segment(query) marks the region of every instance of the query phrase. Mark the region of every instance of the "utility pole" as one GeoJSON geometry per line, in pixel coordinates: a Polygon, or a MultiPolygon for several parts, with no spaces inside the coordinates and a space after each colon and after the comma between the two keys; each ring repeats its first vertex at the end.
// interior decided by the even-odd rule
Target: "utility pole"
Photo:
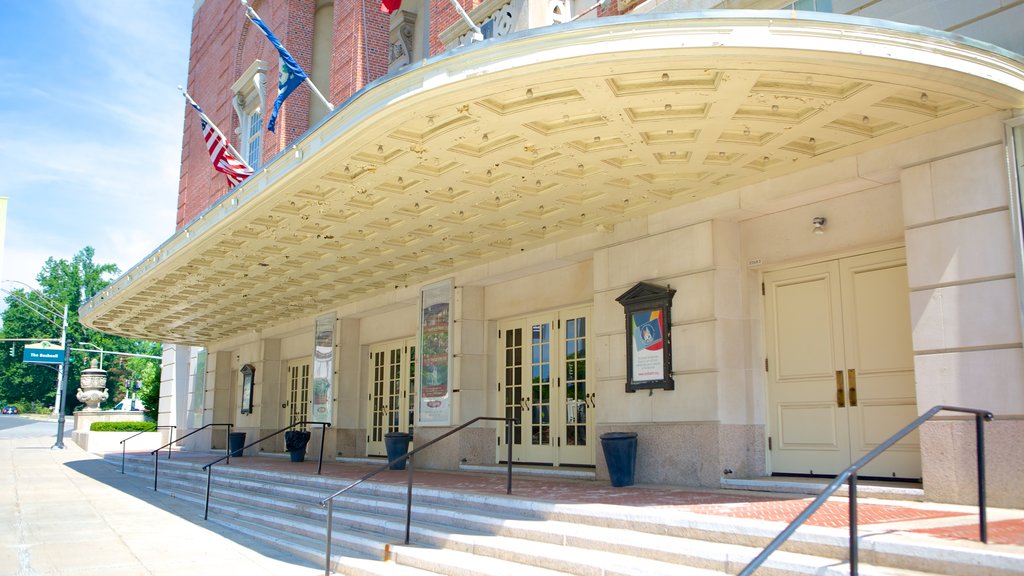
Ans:
{"type": "Polygon", "coordinates": [[[67,338],[68,316],[68,305],[64,303],[62,324],[61,343],[61,347],[64,353],[63,361],[59,369],[58,412],[58,422],[56,434],[56,440],[51,449],[65,449],[63,440],[65,421],[65,406],[70,353],[67,338]]]}
{"type": "MultiPolygon", "coordinates": [[[[66,393],[69,370],[70,348],[67,337],[68,325],[68,304],[64,303],[63,309],[60,344],[63,354],[63,359],[58,368],[58,378],[55,408],[58,425],[55,444],[50,449],[65,449],[63,438],[64,434],[66,393]]],[[[9,294],[33,311],[56,326],[57,308],[56,303],[32,286],[16,280],[6,280],[3,282],[13,282],[21,284],[36,294],[42,299],[44,306],[38,306],[14,292],[4,289],[0,289],[9,294]]]]}

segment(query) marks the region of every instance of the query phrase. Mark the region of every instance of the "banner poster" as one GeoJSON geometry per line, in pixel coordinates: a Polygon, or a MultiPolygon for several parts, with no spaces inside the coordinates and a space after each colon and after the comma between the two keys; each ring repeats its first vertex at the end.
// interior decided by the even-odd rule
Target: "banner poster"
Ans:
{"type": "Polygon", "coordinates": [[[195,368],[193,376],[192,396],[190,410],[192,413],[192,428],[201,428],[203,425],[203,420],[205,404],[205,395],[207,355],[207,350],[204,348],[198,350],[195,359],[195,368]]]}
{"type": "Polygon", "coordinates": [[[452,392],[450,378],[450,367],[452,362],[451,335],[451,308],[453,287],[451,279],[422,288],[421,295],[419,376],[419,402],[417,413],[419,425],[434,426],[450,425],[452,421],[452,392]]]}
{"type": "Polygon", "coordinates": [[[660,308],[652,310],[633,311],[631,319],[632,343],[633,347],[632,354],[633,363],[632,370],[632,381],[639,382],[665,379],[664,342],[663,316],[660,308]]]}
{"type": "Polygon", "coordinates": [[[313,382],[311,419],[315,422],[332,422],[332,390],[334,367],[335,315],[331,314],[320,317],[316,320],[313,360],[313,382]]]}

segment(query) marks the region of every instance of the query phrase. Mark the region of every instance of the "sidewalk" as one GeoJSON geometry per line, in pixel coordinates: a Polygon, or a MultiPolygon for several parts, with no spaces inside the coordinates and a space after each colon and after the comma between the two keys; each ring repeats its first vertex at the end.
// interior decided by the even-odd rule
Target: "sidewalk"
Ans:
{"type": "Polygon", "coordinates": [[[21,576],[86,576],[201,575],[309,576],[324,573],[321,568],[273,550],[254,550],[232,539],[231,535],[214,523],[205,522],[195,512],[172,497],[146,489],[138,479],[120,474],[117,469],[65,439],[65,450],[51,450],[55,438],[51,422],[29,424],[40,434],[11,438],[0,432],[0,543],[0,573],[21,576]]]}

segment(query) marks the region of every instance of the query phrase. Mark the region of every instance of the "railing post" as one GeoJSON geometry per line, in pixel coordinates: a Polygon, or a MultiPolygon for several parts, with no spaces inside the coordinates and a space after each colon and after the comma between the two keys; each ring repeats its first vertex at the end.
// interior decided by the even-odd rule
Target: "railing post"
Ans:
{"type": "Polygon", "coordinates": [[[230,439],[232,424],[228,424],[225,438],[226,442],[226,465],[230,465],[231,452],[230,439]]]}
{"type": "Polygon", "coordinates": [[[321,423],[322,427],[319,458],[318,471],[318,475],[320,475],[322,470],[324,446],[327,426],[328,423],[321,423]]]}
{"type": "Polygon", "coordinates": [[[985,463],[984,444],[984,435],[983,418],[982,414],[975,414],[976,434],[977,472],[978,491],[980,542],[987,543],[988,539],[987,524],[985,463]]]}
{"type": "Polygon", "coordinates": [[[122,454],[121,473],[125,475],[125,454],[126,448],[125,441],[123,440],[121,441],[122,447],[122,454]]]}
{"type": "Polygon", "coordinates": [[[324,576],[330,576],[331,572],[331,550],[332,542],[333,520],[333,498],[327,501],[327,524],[325,550],[325,567],[324,576]]]}
{"type": "Polygon", "coordinates": [[[174,435],[176,431],[176,426],[171,426],[170,435],[170,439],[167,448],[167,456],[170,460],[171,454],[172,446],[174,442],[174,435]]]}
{"type": "Polygon", "coordinates": [[[157,484],[159,461],[159,449],[153,453],[154,457],[154,491],[157,491],[157,484]]]}
{"type": "Polygon", "coordinates": [[[506,423],[507,425],[506,435],[507,453],[507,495],[512,495],[512,456],[513,452],[512,447],[513,430],[514,418],[508,418],[506,423]]]}
{"type": "Polygon", "coordinates": [[[856,576],[858,573],[858,567],[859,547],[857,535],[858,530],[857,525],[858,520],[857,515],[857,472],[855,469],[849,477],[848,481],[849,531],[850,571],[851,576],[856,576]]]}
{"type": "Polygon", "coordinates": [[[411,510],[413,491],[413,476],[414,472],[413,459],[412,455],[406,454],[406,466],[408,470],[407,501],[405,536],[405,545],[409,545],[410,541],[411,523],[411,510]]]}
{"type": "Polygon", "coordinates": [[[208,520],[209,503],[211,487],[212,471],[212,466],[207,468],[208,474],[208,478],[206,496],[204,515],[204,520],[208,520]]]}

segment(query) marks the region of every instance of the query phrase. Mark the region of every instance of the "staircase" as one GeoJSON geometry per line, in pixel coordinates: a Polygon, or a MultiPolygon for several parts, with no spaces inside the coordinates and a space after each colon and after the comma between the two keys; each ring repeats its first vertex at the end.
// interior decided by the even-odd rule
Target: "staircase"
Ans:
{"type": "MultiPolygon", "coordinates": [[[[414,492],[410,545],[404,545],[406,485],[369,482],[335,500],[332,572],[349,575],[551,576],[560,575],[599,576],[721,575],[738,573],[782,528],[779,524],[642,507],[595,504],[570,505],[531,501],[520,485],[511,496],[492,496],[417,485],[414,492]]],[[[257,545],[278,547],[323,567],[326,513],[318,501],[356,479],[245,468],[245,458],[214,470],[208,519],[243,534],[257,545]]],[[[870,534],[861,537],[860,575],[913,575],[919,574],[1007,576],[1024,573],[1024,551],[1014,547],[913,537],[902,534],[870,534]]],[[[846,530],[806,527],[797,532],[781,551],[775,553],[757,573],[767,575],[848,575],[846,530]]],[[[194,503],[197,518],[203,515],[207,477],[196,458],[160,459],[159,492],[194,503]]],[[[153,457],[128,455],[125,471],[152,485],[153,457]]],[[[121,454],[106,457],[111,464],[121,466],[121,454]]]]}

